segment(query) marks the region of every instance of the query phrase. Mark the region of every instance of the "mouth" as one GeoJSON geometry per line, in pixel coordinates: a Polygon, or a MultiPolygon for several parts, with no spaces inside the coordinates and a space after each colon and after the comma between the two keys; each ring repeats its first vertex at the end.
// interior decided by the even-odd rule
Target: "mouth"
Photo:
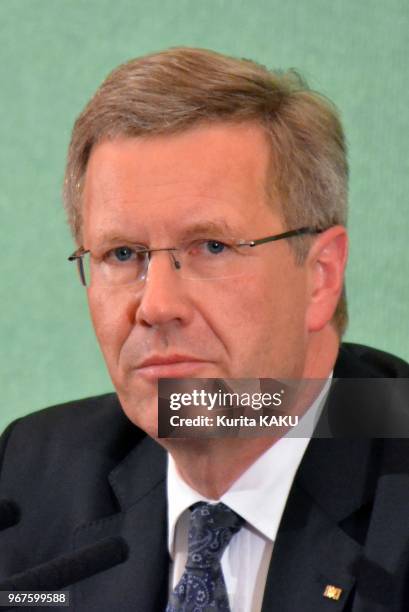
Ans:
{"type": "Polygon", "coordinates": [[[192,356],[184,355],[171,355],[169,356],[153,356],[143,361],[136,369],[138,374],[147,380],[151,381],[155,381],[160,378],[190,378],[199,377],[199,371],[208,362],[192,356]]]}

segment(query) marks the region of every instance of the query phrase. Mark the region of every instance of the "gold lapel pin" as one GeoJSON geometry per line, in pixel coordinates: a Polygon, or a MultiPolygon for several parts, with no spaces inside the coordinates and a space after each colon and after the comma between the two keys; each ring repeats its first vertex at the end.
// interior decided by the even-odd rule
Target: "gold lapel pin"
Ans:
{"type": "Polygon", "coordinates": [[[323,596],[330,599],[338,601],[340,598],[342,594],[343,590],[340,588],[333,585],[326,585],[325,589],[323,593],[323,596]]]}

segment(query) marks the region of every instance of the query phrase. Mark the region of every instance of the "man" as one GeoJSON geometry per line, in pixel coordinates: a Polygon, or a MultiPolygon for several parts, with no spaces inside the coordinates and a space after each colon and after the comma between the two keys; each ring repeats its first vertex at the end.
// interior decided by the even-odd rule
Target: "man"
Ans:
{"type": "MultiPolygon", "coordinates": [[[[73,609],[84,611],[232,610],[236,611],[402,610],[403,569],[409,534],[407,511],[409,500],[407,446],[392,440],[312,440],[271,437],[195,439],[158,439],[157,382],[160,378],[250,378],[317,379],[409,376],[407,366],[399,359],[365,347],[339,344],[346,325],[346,301],[343,286],[347,253],[346,214],[347,168],[344,138],[336,111],[326,99],[309,90],[296,74],[273,74],[255,63],[196,49],[174,49],[129,62],[112,72],[76,121],[69,152],[65,185],[65,201],[77,248],[73,256],[87,290],[92,321],[117,393],[49,409],[11,425],[3,437],[2,499],[11,499],[19,507],[20,523],[3,531],[2,578],[120,534],[130,550],[126,561],[73,582],[70,592],[73,609]],[[192,567],[198,519],[210,513],[212,523],[230,516],[211,536],[225,538],[227,546],[207,567],[192,567]]],[[[309,409],[320,415],[317,400],[309,409]]],[[[328,404],[335,407],[334,393],[330,392],[328,404]]]]}

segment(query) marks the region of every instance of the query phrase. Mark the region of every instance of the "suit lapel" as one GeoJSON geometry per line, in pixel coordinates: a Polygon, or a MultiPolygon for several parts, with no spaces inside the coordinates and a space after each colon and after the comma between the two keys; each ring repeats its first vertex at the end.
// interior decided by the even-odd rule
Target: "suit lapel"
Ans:
{"type": "Polygon", "coordinates": [[[166,455],[163,449],[146,436],[127,457],[109,474],[109,480],[121,509],[118,513],[79,527],[76,532],[74,546],[78,548],[95,543],[108,536],[121,535],[129,546],[129,557],[124,563],[76,584],[72,590],[74,609],[89,612],[110,610],[154,612],[165,608],[167,599],[169,559],[167,549],[166,465],[166,455]]]}
{"type": "MultiPolygon", "coordinates": [[[[345,610],[355,582],[355,577],[351,568],[362,553],[361,543],[364,539],[365,522],[359,519],[373,494],[373,482],[370,476],[372,470],[370,441],[366,440],[347,440],[313,439],[310,443],[298,471],[285,508],[275,544],[269,570],[263,603],[262,612],[303,610],[303,612],[323,612],[327,610],[338,612],[345,610]],[[329,585],[341,589],[341,596],[337,599],[323,595],[329,585]]],[[[369,376],[356,359],[352,365],[345,349],[341,348],[333,377],[369,376]]],[[[332,393],[329,403],[331,410],[343,409],[332,393]]],[[[321,417],[318,429],[326,423],[327,413],[321,417]]]]}
{"type": "Polygon", "coordinates": [[[353,612],[384,612],[388,610],[408,610],[409,542],[409,451],[407,439],[383,440],[382,457],[382,465],[377,485],[374,507],[365,545],[365,559],[353,612]]]}
{"type": "MultiPolygon", "coordinates": [[[[395,539],[392,547],[379,534],[379,525],[388,525],[388,517],[393,515],[392,508],[387,509],[388,500],[401,499],[398,491],[407,475],[391,474],[391,468],[380,479],[380,464],[385,465],[384,441],[361,438],[349,439],[322,439],[311,440],[296,476],[281,522],[270,565],[264,598],[262,612],[303,610],[303,612],[345,611],[364,612],[378,612],[389,609],[386,605],[367,594],[362,598],[360,581],[355,593],[359,560],[363,555],[363,548],[365,544],[365,554],[380,570],[397,570],[399,554],[404,555],[404,546],[407,536],[400,532],[389,536],[395,539]],[[343,589],[339,600],[328,598],[323,594],[328,585],[343,589]],[[394,494],[382,494],[382,486],[394,487],[394,494]],[[387,549],[391,557],[387,566],[382,559],[387,549]],[[382,519],[377,520],[378,514],[383,512],[382,519]]],[[[378,375],[370,368],[364,366],[347,345],[340,349],[333,378],[370,378],[378,375]]],[[[327,423],[346,408],[345,394],[332,391],[317,429],[325,432],[327,423]]],[[[364,398],[355,397],[348,399],[347,407],[353,411],[360,410],[371,409],[364,398]]],[[[403,451],[396,454],[399,467],[403,451]]],[[[398,517],[396,523],[402,525],[398,517]]],[[[383,527],[384,534],[389,531],[383,527]]]]}
{"type": "Polygon", "coordinates": [[[366,537],[359,518],[371,499],[371,479],[367,477],[370,464],[370,441],[338,440],[312,440],[298,472],[285,509],[275,544],[267,581],[262,612],[303,610],[303,612],[323,612],[328,609],[337,612],[344,610],[355,581],[351,567],[361,554],[361,542],[366,537]],[[342,593],[338,601],[324,595],[326,588],[331,586],[341,589],[342,593]]]}

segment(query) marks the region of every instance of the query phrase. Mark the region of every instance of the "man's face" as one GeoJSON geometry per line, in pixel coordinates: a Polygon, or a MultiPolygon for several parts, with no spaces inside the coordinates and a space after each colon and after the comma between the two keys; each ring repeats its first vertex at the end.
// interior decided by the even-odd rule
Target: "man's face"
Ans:
{"type": "MultiPolygon", "coordinates": [[[[157,378],[168,377],[212,377],[237,378],[302,376],[306,348],[307,274],[305,266],[297,266],[287,240],[255,247],[246,261],[245,272],[236,278],[200,279],[184,278],[166,251],[152,254],[145,283],[107,288],[90,286],[88,294],[93,324],[112,379],[125,412],[132,421],[154,437],[157,430],[157,378]]],[[[170,247],[180,244],[184,236],[192,234],[204,239],[253,239],[284,231],[278,204],[268,204],[266,180],[269,162],[268,145],[261,128],[251,124],[239,125],[217,124],[196,128],[177,135],[140,138],[125,138],[102,142],[93,149],[85,178],[83,243],[92,253],[130,244],[140,244],[153,248],[170,247]]]]}

